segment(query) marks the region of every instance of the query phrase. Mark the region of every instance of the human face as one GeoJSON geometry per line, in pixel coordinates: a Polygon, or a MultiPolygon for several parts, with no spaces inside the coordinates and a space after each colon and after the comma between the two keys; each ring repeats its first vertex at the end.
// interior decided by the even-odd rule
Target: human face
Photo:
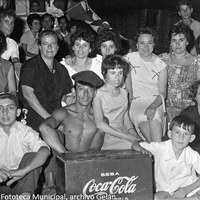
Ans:
{"type": "Polygon", "coordinates": [[[57,52],[59,47],[58,46],[57,39],[52,35],[43,35],[41,39],[41,45],[39,47],[41,54],[42,57],[48,59],[53,59],[55,56],[57,52]]]}
{"type": "Polygon", "coordinates": [[[100,48],[102,56],[103,56],[104,59],[107,55],[114,54],[116,50],[117,50],[115,45],[113,41],[111,40],[107,41],[106,41],[102,43],[100,48]]]}
{"type": "Polygon", "coordinates": [[[148,57],[151,56],[152,53],[154,48],[154,39],[152,35],[150,34],[141,34],[138,39],[137,46],[140,56],[144,57],[148,57]]]}
{"type": "Polygon", "coordinates": [[[13,31],[14,27],[14,23],[15,19],[12,17],[5,16],[7,17],[3,18],[0,22],[0,32],[1,30],[6,37],[10,35],[13,31]]]}
{"type": "Polygon", "coordinates": [[[31,8],[31,12],[38,12],[39,10],[39,6],[37,2],[33,2],[31,8]]]}
{"type": "Polygon", "coordinates": [[[41,25],[39,20],[33,20],[31,28],[32,31],[36,32],[36,33],[40,31],[41,25]]]}
{"type": "Polygon", "coordinates": [[[52,30],[53,26],[53,22],[50,17],[46,17],[42,20],[41,24],[42,22],[42,26],[44,30],[52,30]]]}
{"type": "Polygon", "coordinates": [[[89,86],[78,83],[77,82],[76,91],[76,98],[78,103],[79,101],[80,105],[85,106],[86,106],[90,105],[95,95],[95,90],[89,86]]]}
{"type": "Polygon", "coordinates": [[[180,33],[182,34],[172,35],[171,40],[171,44],[170,42],[172,50],[172,51],[177,54],[180,54],[185,53],[188,42],[184,34],[180,33]]]}
{"type": "Polygon", "coordinates": [[[189,130],[185,130],[182,126],[182,124],[180,128],[179,126],[174,126],[170,132],[168,132],[169,137],[171,138],[173,147],[176,152],[179,151],[181,151],[188,146],[188,144],[194,140],[196,135],[192,134],[192,129],[191,131],[189,127],[189,130]]]}
{"type": "Polygon", "coordinates": [[[122,82],[123,78],[123,69],[121,68],[117,68],[113,69],[108,69],[106,76],[106,83],[116,88],[120,86],[122,82]]]}
{"type": "Polygon", "coordinates": [[[84,58],[88,57],[88,56],[91,51],[90,44],[84,40],[80,38],[81,39],[76,40],[73,47],[72,48],[76,57],[80,58],[84,58]]]}
{"type": "Polygon", "coordinates": [[[193,11],[193,9],[186,5],[181,5],[180,7],[180,11],[177,13],[184,19],[190,19],[191,17],[191,15],[193,11]]]}
{"type": "Polygon", "coordinates": [[[0,127],[4,128],[3,129],[12,125],[16,119],[16,117],[20,114],[14,101],[8,98],[4,99],[0,99],[0,127]]]}
{"type": "Polygon", "coordinates": [[[200,105],[200,85],[197,90],[197,93],[195,99],[198,105],[200,105]]]}
{"type": "Polygon", "coordinates": [[[64,31],[62,32],[66,31],[67,27],[67,23],[65,19],[60,19],[58,23],[58,25],[61,31],[64,31]]]}

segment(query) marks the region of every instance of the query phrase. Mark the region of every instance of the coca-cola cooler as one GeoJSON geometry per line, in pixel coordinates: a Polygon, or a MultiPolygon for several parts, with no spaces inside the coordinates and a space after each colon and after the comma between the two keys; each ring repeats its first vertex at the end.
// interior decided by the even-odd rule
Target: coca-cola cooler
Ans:
{"type": "Polygon", "coordinates": [[[103,151],[83,153],[69,153],[63,154],[57,157],[58,169],[58,184],[59,194],[64,194],[67,200],[111,200],[153,200],[153,192],[152,169],[152,158],[134,151],[128,150],[114,150],[110,151],[103,151]]]}

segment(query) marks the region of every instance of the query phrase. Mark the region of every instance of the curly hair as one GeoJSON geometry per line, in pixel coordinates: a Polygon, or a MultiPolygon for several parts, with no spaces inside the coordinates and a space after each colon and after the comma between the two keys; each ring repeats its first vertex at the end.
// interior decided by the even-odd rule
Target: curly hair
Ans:
{"type": "Polygon", "coordinates": [[[189,90],[188,94],[189,98],[190,98],[194,101],[196,102],[196,99],[195,99],[198,92],[198,89],[200,85],[200,80],[197,80],[199,81],[195,81],[188,89],[189,90]]]}
{"type": "Polygon", "coordinates": [[[142,27],[138,29],[134,37],[135,42],[136,44],[138,43],[138,39],[141,35],[145,34],[149,34],[152,35],[154,41],[155,47],[158,42],[158,36],[157,32],[153,29],[149,27],[142,27]]]}
{"type": "Polygon", "coordinates": [[[107,71],[110,69],[122,68],[123,70],[123,74],[124,80],[125,80],[131,68],[131,67],[130,63],[125,60],[122,56],[118,55],[107,55],[103,61],[102,64],[102,69],[101,67],[102,73],[102,74],[105,80],[107,73],[107,71]]]}
{"type": "Polygon", "coordinates": [[[37,20],[41,22],[41,18],[40,15],[39,15],[35,13],[28,15],[27,19],[27,23],[29,27],[31,27],[34,20],[37,20]]]}
{"type": "Polygon", "coordinates": [[[103,43],[107,41],[113,41],[114,44],[116,48],[116,53],[120,51],[121,48],[120,39],[119,35],[110,30],[104,30],[106,31],[102,31],[100,35],[98,35],[96,42],[96,48],[100,53],[100,49],[102,44],[103,43]]]}

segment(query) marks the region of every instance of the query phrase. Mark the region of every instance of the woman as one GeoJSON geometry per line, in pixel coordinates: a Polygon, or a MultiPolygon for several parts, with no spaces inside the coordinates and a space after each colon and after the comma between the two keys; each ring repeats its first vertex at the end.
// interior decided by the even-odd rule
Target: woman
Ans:
{"type": "Polygon", "coordinates": [[[102,130],[106,133],[102,149],[131,149],[131,144],[139,138],[132,123],[129,117],[128,108],[128,104],[127,91],[120,87],[121,84],[126,77],[129,71],[129,64],[121,56],[115,55],[109,55],[102,61],[102,73],[105,80],[105,84],[101,88],[97,90],[97,93],[93,101],[94,114],[97,127],[102,130]],[[104,116],[109,120],[109,124],[105,123],[104,116]]]}
{"type": "Polygon", "coordinates": [[[180,113],[180,111],[188,106],[192,103],[191,99],[188,99],[188,94],[187,90],[189,85],[193,84],[193,82],[200,78],[200,73],[199,69],[200,65],[200,60],[199,58],[188,53],[187,48],[190,45],[191,31],[186,25],[181,23],[182,24],[175,25],[171,28],[169,33],[170,41],[170,45],[171,53],[165,53],[159,56],[167,63],[168,79],[168,84],[167,107],[167,112],[169,116],[169,120],[171,121],[173,117],[174,117],[180,113]]]}
{"type": "Polygon", "coordinates": [[[162,122],[161,124],[162,116],[162,103],[161,94],[164,98],[166,97],[167,79],[167,75],[166,64],[157,56],[153,52],[157,39],[157,35],[155,31],[147,27],[143,28],[140,28],[137,33],[135,38],[138,51],[129,53],[124,57],[132,64],[132,69],[130,73],[126,82],[126,86],[132,101],[131,102],[130,114],[135,126],[142,134],[147,141],[150,142],[154,141],[157,142],[161,141],[162,135],[162,122]]]}
{"type": "Polygon", "coordinates": [[[103,79],[103,77],[101,73],[101,66],[97,64],[96,60],[89,57],[89,54],[93,51],[93,47],[95,39],[94,35],[92,33],[89,29],[85,28],[81,28],[83,29],[78,29],[71,37],[71,41],[72,49],[74,53],[75,57],[71,58],[71,61],[68,63],[65,59],[62,61],[61,62],[68,70],[70,77],[74,74],[78,72],[86,70],[90,70],[96,73],[99,77],[103,79]]]}
{"type": "MultiPolygon", "coordinates": [[[[16,83],[14,71],[14,68],[11,62],[3,59],[3,58],[0,57],[0,93],[3,92],[8,92],[13,94],[16,95],[16,83]]],[[[6,49],[7,45],[5,36],[1,31],[0,33],[0,56],[6,49]]]]}

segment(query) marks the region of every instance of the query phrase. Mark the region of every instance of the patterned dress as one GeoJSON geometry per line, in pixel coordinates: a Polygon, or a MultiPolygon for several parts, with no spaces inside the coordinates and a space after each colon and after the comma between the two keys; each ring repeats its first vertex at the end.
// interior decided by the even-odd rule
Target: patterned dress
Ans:
{"type": "Polygon", "coordinates": [[[161,59],[167,63],[168,79],[168,86],[167,103],[166,101],[167,107],[167,111],[169,118],[170,121],[182,111],[183,109],[192,104],[192,102],[190,98],[189,100],[188,93],[188,88],[193,82],[197,80],[197,71],[199,70],[200,64],[200,59],[199,57],[195,57],[193,61],[190,65],[179,65],[174,63],[169,53],[165,53],[160,55],[161,59]]]}

